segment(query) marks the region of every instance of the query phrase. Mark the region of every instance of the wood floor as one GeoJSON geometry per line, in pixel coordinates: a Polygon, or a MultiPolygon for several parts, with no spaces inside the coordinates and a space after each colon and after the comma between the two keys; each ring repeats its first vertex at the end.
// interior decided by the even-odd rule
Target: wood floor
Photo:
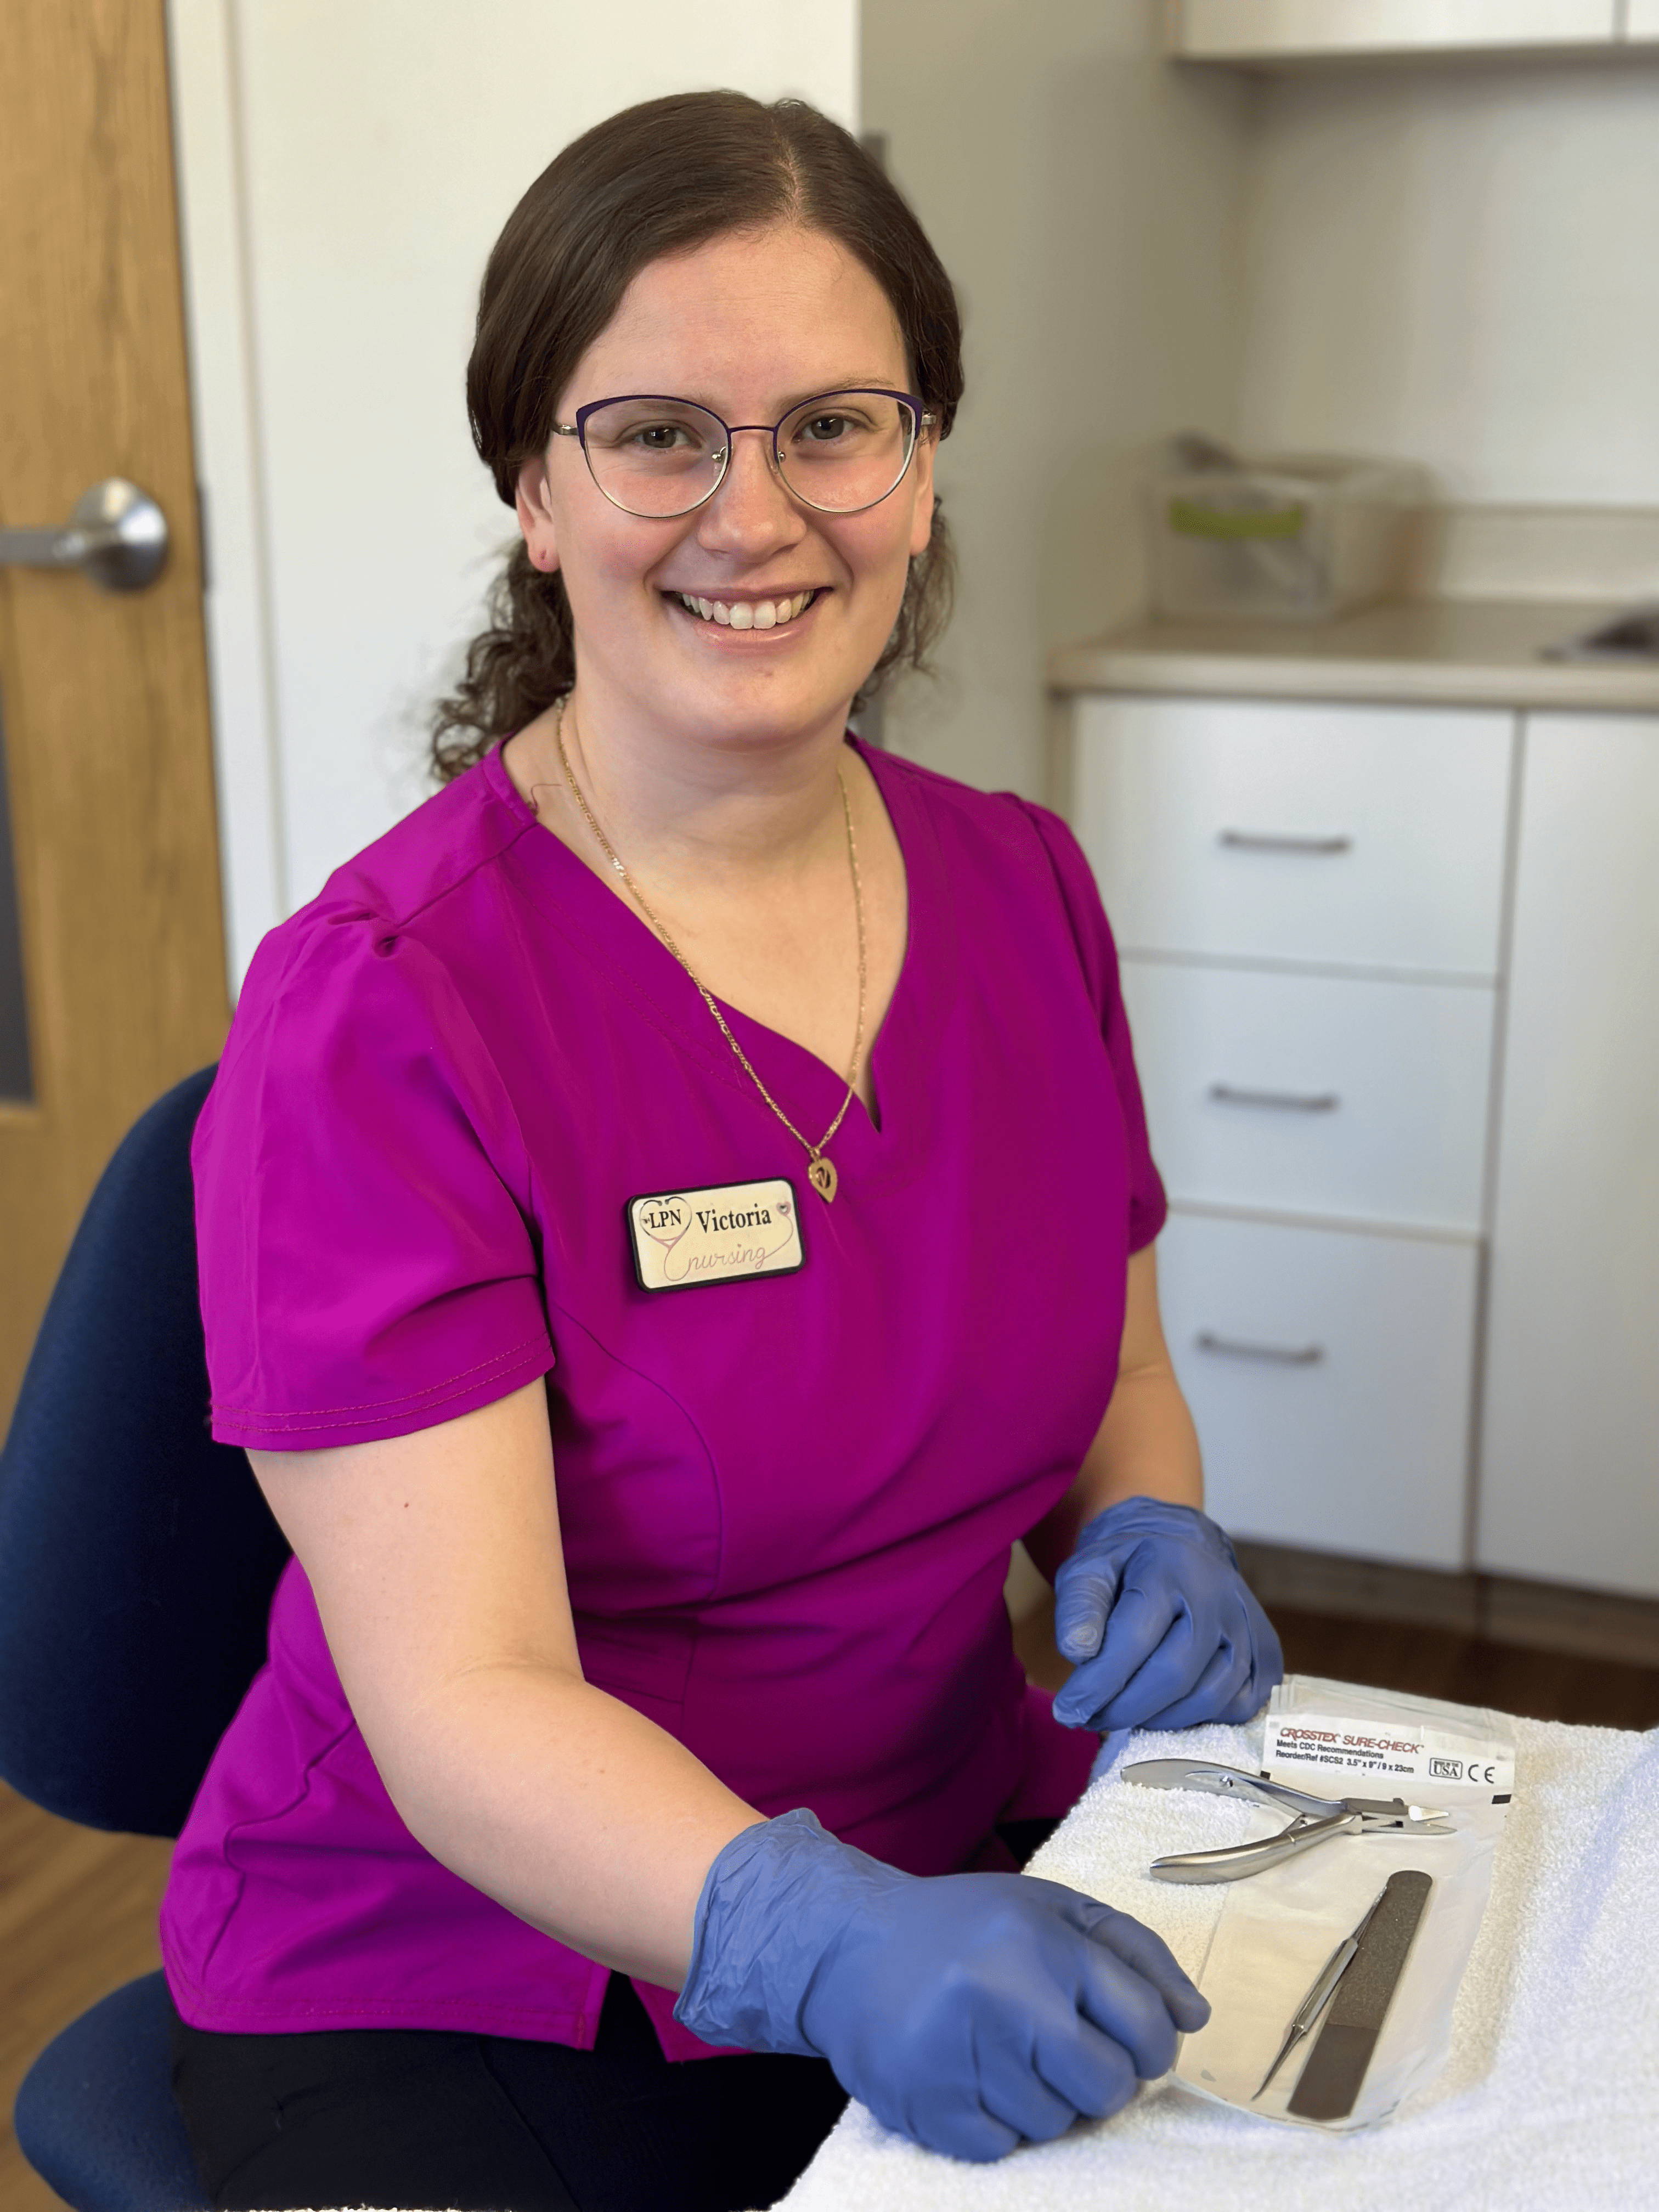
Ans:
{"type": "MultiPolygon", "coordinates": [[[[10,2112],[17,2083],[38,2050],[97,1997],[159,1964],[154,1927],[170,1852],[166,1842],[81,1830],[45,1814],[0,1786],[0,2200],[5,2212],[61,2212],[60,2199],[24,2164],[10,2130],[10,2112]]],[[[1406,1689],[1540,1718],[1638,1729],[1659,1725],[1659,1669],[1503,1644],[1433,1627],[1279,1609],[1274,1612],[1288,1669],[1406,1689]]],[[[1068,1671],[1053,1645],[1051,1602],[1019,1626],[1016,1640],[1031,1678],[1056,1687],[1068,1671]]]]}
{"type": "MultiPolygon", "coordinates": [[[[1640,1730],[1659,1726],[1659,1668],[1504,1644],[1442,1628],[1364,1618],[1338,1617],[1274,1606],[1271,1614],[1282,1643],[1286,1672],[1313,1674],[1487,1706],[1528,1717],[1640,1730]]],[[[1054,1646],[1052,1598],[1016,1627],[1015,1643],[1030,1679],[1052,1689],[1064,1682],[1070,1670],[1054,1646]]]]}
{"type": "Polygon", "coordinates": [[[17,2084],[40,2049],[99,1996],[160,1965],[155,1923],[172,1847],[163,1840],[104,1833],[72,1826],[43,1813],[0,1784],[0,2201],[4,2212],[61,2212],[61,2199],[25,2164],[11,2130],[11,2112],[17,2084]]]}
{"type": "Polygon", "coordinates": [[[1328,1616],[1279,1607],[1273,1612],[1289,1671],[1390,1687],[1534,1718],[1638,1730],[1659,1727],[1659,1668],[1501,1643],[1432,1627],[1328,1616]]]}

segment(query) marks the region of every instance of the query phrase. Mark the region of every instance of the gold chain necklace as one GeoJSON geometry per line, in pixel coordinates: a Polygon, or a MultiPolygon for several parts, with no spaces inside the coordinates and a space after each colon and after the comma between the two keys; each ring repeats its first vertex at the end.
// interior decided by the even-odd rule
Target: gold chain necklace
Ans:
{"type": "Polygon", "coordinates": [[[668,950],[684,969],[704,1001],[735,1056],[769,1108],[808,1154],[808,1179],[827,1203],[834,1200],[838,1183],[837,1170],[823,1151],[840,1128],[855,1093],[860,1071],[866,1006],[867,963],[861,885],[849,798],[840,763],[836,769],[843,811],[857,923],[859,993],[857,1024],[846,1095],[823,1137],[815,1146],[798,1129],[772,1097],[730,1029],[716,1001],[635,883],[605,836],[575,780],[563,743],[562,731],[568,697],[558,702],[556,741],[565,780],[586,823],[616,873],[668,950]]]}

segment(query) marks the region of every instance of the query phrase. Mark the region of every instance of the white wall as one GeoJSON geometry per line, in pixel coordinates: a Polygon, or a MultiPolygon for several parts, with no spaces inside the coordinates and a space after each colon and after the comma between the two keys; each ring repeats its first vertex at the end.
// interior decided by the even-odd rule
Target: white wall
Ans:
{"type": "Polygon", "coordinates": [[[959,289],[966,313],[967,399],[938,470],[962,558],[962,587],[937,686],[906,682],[886,704],[886,741],[968,781],[1048,795],[1044,658],[1051,647],[1121,622],[1140,604],[1143,573],[1133,485],[1148,441],[1192,422],[1228,428],[1237,382],[1238,226],[1249,83],[1232,74],[1172,70],[1159,58],[1159,9],[1146,0],[863,0],[865,127],[888,136],[890,171],[913,203],[959,289]]]}
{"type": "Polygon", "coordinates": [[[209,607],[233,983],[264,928],[314,893],[327,873],[424,793],[422,719],[478,623],[480,599],[512,526],[469,441],[462,389],[478,282],[489,249],[516,199],[564,143],[611,111],[669,91],[729,84],[763,98],[799,93],[852,126],[857,123],[857,0],[729,0],[708,24],[671,0],[169,0],[198,455],[212,543],[209,607]]]}
{"type": "Polygon", "coordinates": [[[1170,66],[1158,58],[1159,9],[1127,0],[864,0],[864,119],[890,137],[890,161],[957,281],[967,306],[969,398],[939,472],[963,551],[963,588],[939,687],[904,686],[888,702],[888,740],[971,781],[1043,789],[1043,659],[1049,645],[1100,632],[1139,611],[1144,579],[1132,486],[1144,451],[1164,433],[1192,423],[1256,449],[1321,448],[1395,454],[1426,463],[1450,501],[1503,506],[1659,508],[1659,58],[1261,75],[1170,66]]]}
{"type": "Polygon", "coordinates": [[[1425,461],[1457,502],[1659,506],[1659,58],[1591,66],[1488,67],[1288,76],[1263,82],[1253,116],[1243,230],[1243,292],[1246,317],[1237,424],[1243,439],[1261,448],[1308,447],[1395,454],[1425,461]]]}
{"type": "Polygon", "coordinates": [[[238,978],[259,933],[422,792],[421,719],[468,635],[508,519],[470,449],[460,392],[477,282],[488,246],[519,192],[568,137],[632,98],[724,79],[763,96],[799,90],[848,123],[863,109],[963,295],[969,395],[939,472],[963,557],[963,588],[939,684],[900,686],[887,706],[888,741],[974,781],[1048,788],[1043,664],[1049,647],[1132,617],[1143,598],[1134,479],[1150,444],[1188,422],[1259,446],[1328,446],[1419,458],[1463,501],[1659,504],[1659,62],[1257,76],[1164,64],[1153,0],[735,0],[708,39],[670,1],[465,0],[169,0],[199,450],[211,538],[210,612],[232,969],[238,978]]]}

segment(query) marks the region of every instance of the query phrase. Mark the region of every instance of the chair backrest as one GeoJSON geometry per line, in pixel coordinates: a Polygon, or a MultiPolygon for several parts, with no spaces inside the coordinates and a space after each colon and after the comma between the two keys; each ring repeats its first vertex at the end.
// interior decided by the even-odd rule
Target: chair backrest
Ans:
{"type": "Polygon", "coordinates": [[[289,1552],[240,1449],[215,1443],[208,1430],[209,1389],[198,1294],[190,1140],[215,1071],[210,1067],[174,1087],[142,1117],[118,1147],[88,1204],[43,1321],[0,1463],[0,1776],[46,1809],[88,1826],[163,1835],[177,1834],[216,1742],[264,1658],[269,1601],[289,1552]]]}

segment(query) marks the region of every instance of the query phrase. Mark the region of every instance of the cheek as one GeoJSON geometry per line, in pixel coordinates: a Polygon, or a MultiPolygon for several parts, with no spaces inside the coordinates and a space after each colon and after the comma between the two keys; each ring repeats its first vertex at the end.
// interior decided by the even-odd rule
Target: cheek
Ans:
{"type": "Polygon", "coordinates": [[[890,605],[895,611],[903,592],[909,560],[912,518],[908,508],[890,501],[842,525],[842,554],[871,607],[872,619],[878,608],[890,605]]]}
{"type": "Polygon", "coordinates": [[[653,574],[674,546],[675,534],[618,514],[612,522],[609,512],[569,519],[561,532],[563,572],[573,614],[579,626],[597,631],[613,623],[636,618],[641,598],[656,596],[653,574]]]}

